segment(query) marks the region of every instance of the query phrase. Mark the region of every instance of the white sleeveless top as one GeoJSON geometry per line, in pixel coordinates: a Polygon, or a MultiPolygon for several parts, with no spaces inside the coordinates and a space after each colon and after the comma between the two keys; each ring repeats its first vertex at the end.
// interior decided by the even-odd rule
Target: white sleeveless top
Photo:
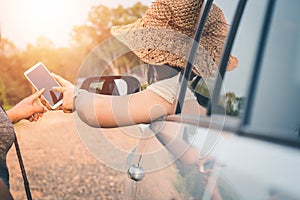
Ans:
{"type": "MultiPolygon", "coordinates": [[[[148,86],[147,89],[158,95],[167,101],[171,104],[173,104],[177,98],[178,97],[180,84],[179,85],[180,72],[179,74],[173,77],[166,79],[158,81],[148,86]]],[[[197,100],[194,94],[190,88],[188,88],[186,92],[185,98],[184,101],[193,101],[197,100]]]]}

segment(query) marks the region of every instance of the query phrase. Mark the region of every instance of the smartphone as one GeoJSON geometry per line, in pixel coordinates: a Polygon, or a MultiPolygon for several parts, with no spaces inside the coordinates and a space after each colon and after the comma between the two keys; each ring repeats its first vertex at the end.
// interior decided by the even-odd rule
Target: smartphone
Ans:
{"type": "Polygon", "coordinates": [[[33,66],[29,69],[24,72],[24,75],[33,86],[36,90],[40,90],[45,87],[45,91],[43,94],[45,100],[49,103],[51,108],[55,109],[62,104],[62,102],[63,94],[59,92],[53,90],[52,87],[56,86],[60,86],[58,82],[54,79],[49,71],[42,62],[38,62],[33,66]]]}

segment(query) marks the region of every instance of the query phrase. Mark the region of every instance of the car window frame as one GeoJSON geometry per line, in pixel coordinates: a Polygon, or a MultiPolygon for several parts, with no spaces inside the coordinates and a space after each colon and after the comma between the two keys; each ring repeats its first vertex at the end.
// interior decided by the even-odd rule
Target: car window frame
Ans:
{"type": "Polygon", "coordinates": [[[270,30],[272,17],[275,7],[276,0],[269,0],[267,5],[263,24],[260,36],[259,42],[252,72],[252,75],[250,81],[250,86],[248,92],[248,97],[246,101],[245,108],[245,113],[243,117],[241,122],[241,126],[243,127],[247,126],[250,122],[251,117],[252,113],[253,103],[254,105],[254,99],[258,85],[258,81],[262,64],[264,53],[265,53],[266,45],[270,30]]]}
{"type": "Polygon", "coordinates": [[[247,0],[240,0],[236,9],[234,16],[232,25],[230,27],[229,33],[224,46],[220,64],[218,69],[218,73],[216,77],[212,94],[208,104],[207,111],[207,116],[211,116],[214,112],[213,108],[218,106],[219,105],[219,101],[221,90],[223,83],[225,77],[227,64],[229,60],[230,55],[236,36],[241,20],[242,17],[247,3],[247,0]]]}
{"type": "MultiPolygon", "coordinates": [[[[236,36],[244,11],[246,6],[247,0],[239,0],[237,7],[235,10],[232,24],[227,35],[221,58],[215,83],[212,97],[209,99],[206,113],[203,117],[210,119],[213,113],[211,108],[218,104],[221,88],[226,71],[227,64],[229,60],[230,55],[236,36]]],[[[190,80],[192,66],[193,62],[188,62],[186,67],[183,71],[179,92],[178,101],[176,107],[175,115],[180,115],[182,119],[187,117],[181,114],[181,109],[184,103],[184,98],[188,85],[188,80],[190,80]]],[[[203,2],[207,4],[202,7],[203,9],[200,15],[200,20],[198,26],[200,26],[200,30],[195,35],[195,37],[199,37],[194,39],[193,45],[195,45],[191,50],[190,54],[193,54],[201,38],[202,33],[207,19],[210,9],[213,3],[213,0],[208,0],[203,2]]],[[[230,130],[236,130],[240,126],[236,122],[233,124],[237,127],[228,126],[224,123],[224,129],[228,128],[230,130]]],[[[229,121],[238,121],[241,119],[231,119],[229,121]]],[[[164,119],[166,120],[170,119],[167,115],[164,119]]],[[[190,120],[185,120],[186,124],[190,120]]],[[[206,119],[204,123],[209,123],[206,119]]],[[[200,116],[200,119],[197,118],[198,121],[202,119],[200,116]]],[[[220,123],[225,122],[222,119],[220,123]]]]}
{"type": "MultiPolygon", "coordinates": [[[[262,18],[263,22],[262,28],[260,32],[257,49],[253,66],[252,71],[251,69],[252,74],[250,77],[250,82],[249,87],[247,92],[247,96],[245,104],[245,108],[243,116],[237,120],[230,117],[229,115],[225,117],[231,119],[226,121],[235,121],[234,125],[239,127],[226,126],[228,125],[224,122],[223,131],[234,131],[233,133],[238,135],[243,136],[284,144],[291,146],[295,146],[299,147],[299,142],[287,140],[285,139],[272,137],[261,134],[257,131],[249,128],[253,105],[256,93],[258,82],[259,75],[262,64],[264,53],[266,49],[266,45],[271,27],[271,23],[277,0],[268,0],[266,4],[264,17],[262,18]],[[235,122],[239,120],[239,123],[235,122]]],[[[213,106],[218,104],[219,99],[224,78],[226,74],[226,68],[229,58],[243,14],[245,11],[247,0],[239,0],[237,8],[234,15],[233,22],[230,28],[223,50],[219,67],[219,74],[215,78],[215,82],[210,100],[209,99],[206,115],[206,120],[203,121],[202,125],[197,126],[203,126],[203,123],[209,123],[207,119],[212,119],[214,115],[215,116],[220,115],[213,112],[213,106]]],[[[186,115],[182,115],[181,112],[177,112],[174,114],[179,116],[166,116],[163,120],[178,121],[179,118],[183,122],[189,124],[189,119],[186,115]],[[188,120],[183,120],[186,118],[188,120]]],[[[184,97],[187,86],[187,80],[186,85],[182,82],[180,85],[180,91],[179,95],[184,97]]],[[[183,74],[188,74],[188,69],[186,68],[183,72],[183,74]]],[[[205,24],[205,19],[202,19],[203,16],[201,16],[203,27],[205,24]]],[[[184,103],[183,99],[181,104],[178,100],[177,108],[179,103],[182,107],[184,103]]],[[[213,3],[213,0],[207,0],[212,3],[213,3]]],[[[193,124],[193,119],[190,123],[193,124]]],[[[198,121],[199,124],[199,118],[198,121]]]]}
{"type": "Polygon", "coordinates": [[[253,110],[255,98],[257,94],[258,86],[260,75],[261,70],[263,66],[263,62],[265,51],[266,53],[266,48],[272,25],[272,21],[274,13],[276,10],[276,6],[277,0],[269,0],[267,4],[264,19],[262,30],[260,36],[259,43],[257,49],[257,53],[256,55],[251,78],[250,79],[250,85],[248,93],[247,91],[248,96],[246,100],[245,107],[244,116],[242,117],[240,126],[238,131],[238,135],[251,138],[259,139],[261,140],[288,146],[293,147],[300,147],[299,141],[293,140],[287,139],[289,138],[271,136],[267,135],[263,130],[259,129],[255,129],[251,123],[252,112],[253,110]]]}
{"type": "Polygon", "coordinates": [[[214,0],[204,0],[200,11],[199,16],[198,23],[196,28],[196,32],[193,39],[192,45],[190,51],[188,55],[188,61],[186,62],[186,66],[182,72],[180,79],[180,84],[179,91],[178,100],[176,105],[175,114],[180,114],[182,111],[185,96],[188,85],[188,80],[190,80],[192,73],[192,69],[194,61],[200,40],[202,36],[206,22],[214,0]]]}
{"type": "MultiPolygon", "coordinates": [[[[216,80],[213,89],[213,94],[208,101],[206,116],[210,116],[212,113],[212,108],[216,105],[218,105],[219,98],[221,89],[225,75],[227,64],[229,60],[230,55],[236,36],[240,23],[242,17],[246,6],[247,0],[239,0],[238,5],[234,13],[233,21],[226,39],[218,69],[218,72],[215,78],[216,80]]],[[[180,114],[184,103],[184,99],[188,85],[188,80],[190,80],[192,69],[196,51],[198,46],[210,11],[214,0],[204,0],[203,5],[201,11],[199,15],[199,21],[191,49],[188,56],[188,61],[185,68],[182,72],[180,82],[180,86],[179,91],[178,100],[176,105],[175,114],[180,114]]]]}

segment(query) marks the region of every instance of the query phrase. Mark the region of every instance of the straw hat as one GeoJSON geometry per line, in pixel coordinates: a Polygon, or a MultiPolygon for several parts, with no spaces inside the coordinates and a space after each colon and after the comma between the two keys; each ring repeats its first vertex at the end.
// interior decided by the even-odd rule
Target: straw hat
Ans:
{"type": "MultiPolygon", "coordinates": [[[[162,65],[167,64],[176,67],[184,68],[188,59],[188,54],[190,50],[203,0],[155,0],[142,18],[131,24],[123,26],[115,26],[111,28],[111,34],[127,46],[144,62],[155,65],[162,65]]],[[[193,67],[193,72],[204,78],[215,77],[218,65],[221,58],[222,49],[224,45],[226,34],[228,30],[224,16],[220,8],[215,5],[213,5],[209,15],[207,21],[200,44],[198,48],[193,67]]],[[[238,63],[237,59],[231,56],[226,70],[231,70],[235,68],[238,63]]]]}

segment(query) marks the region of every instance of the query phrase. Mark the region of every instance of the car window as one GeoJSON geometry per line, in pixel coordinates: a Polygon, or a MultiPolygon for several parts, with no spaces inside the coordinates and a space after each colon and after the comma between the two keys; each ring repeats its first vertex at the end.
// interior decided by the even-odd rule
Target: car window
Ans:
{"type": "MultiPolygon", "coordinates": [[[[243,114],[243,106],[245,101],[246,101],[250,78],[252,73],[254,60],[255,60],[256,52],[259,40],[260,33],[262,28],[262,24],[265,12],[266,6],[267,1],[263,0],[253,0],[247,2],[244,12],[242,16],[232,48],[231,55],[236,57],[238,61],[238,66],[234,69],[226,72],[223,81],[222,88],[219,95],[219,106],[225,110],[221,113],[218,108],[214,112],[218,112],[218,114],[225,114],[229,116],[241,117],[243,114]]],[[[226,0],[223,5],[231,6],[226,0]]]]}
{"type": "MultiPolygon", "coordinates": [[[[205,24],[204,31],[200,40],[200,44],[211,57],[218,68],[221,61],[223,48],[224,48],[226,43],[226,39],[228,36],[233,20],[236,9],[239,1],[237,0],[233,0],[229,2],[221,0],[215,0],[211,8],[209,16],[205,24]],[[215,20],[217,14],[217,18],[220,20],[215,20]],[[218,30],[216,31],[216,26],[218,30]],[[218,31],[221,29],[223,31],[218,31]]],[[[208,100],[211,96],[213,91],[214,86],[214,82],[216,77],[203,77],[195,84],[196,80],[192,82],[192,88],[194,88],[196,93],[201,95],[197,95],[198,100],[199,104],[205,107],[207,107],[208,100]]],[[[236,56],[232,54],[232,58],[236,58],[236,56]]],[[[234,64],[231,66],[235,66],[234,64]]]]}
{"type": "Polygon", "coordinates": [[[278,0],[275,5],[274,11],[263,57],[261,61],[260,72],[257,83],[257,89],[255,92],[255,98],[252,107],[252,112],[248,124],[252,134],[261,134],[277,138],[291,139],[299,141],[300,135],[300,108],[299,104],[300,96],[300,61],[299,57],[300,53],[300,15],[299,10],[300,4],[300,0],[278,0]]]}

